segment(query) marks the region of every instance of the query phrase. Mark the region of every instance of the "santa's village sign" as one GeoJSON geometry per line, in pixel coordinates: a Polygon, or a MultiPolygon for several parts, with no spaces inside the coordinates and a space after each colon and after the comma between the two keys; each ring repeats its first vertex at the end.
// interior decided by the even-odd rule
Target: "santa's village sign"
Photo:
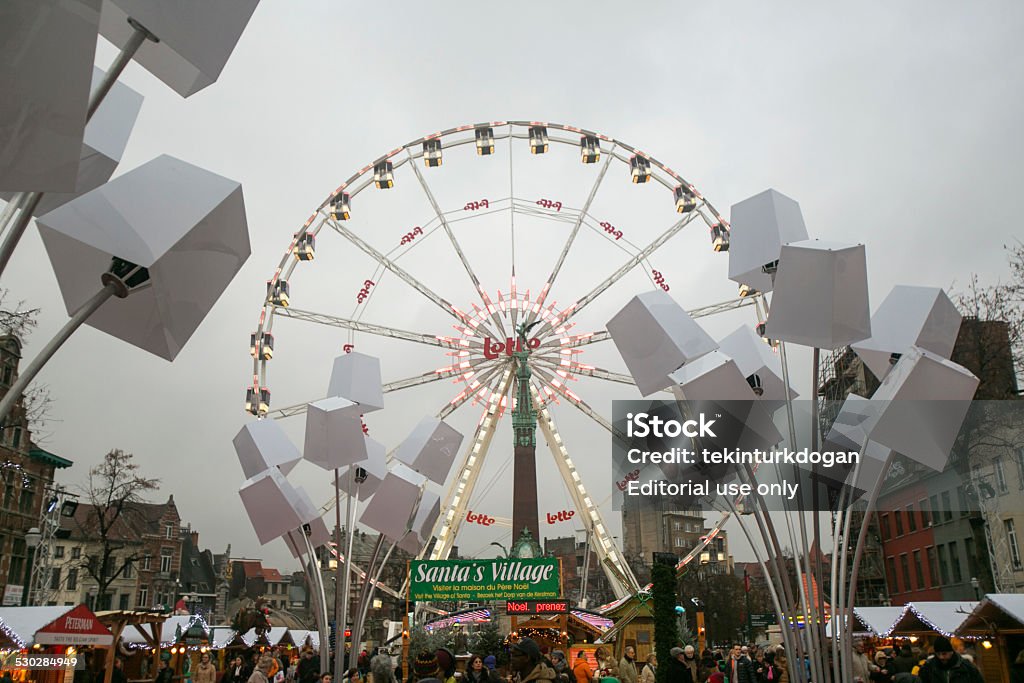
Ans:
{"type": "Polygon", "coordinates": [[[410,600],[417,601],[539,599],[561,598],[558,558],[520,559],[497,559],[465,560],[411,561],[410,566],[410,600]]]}

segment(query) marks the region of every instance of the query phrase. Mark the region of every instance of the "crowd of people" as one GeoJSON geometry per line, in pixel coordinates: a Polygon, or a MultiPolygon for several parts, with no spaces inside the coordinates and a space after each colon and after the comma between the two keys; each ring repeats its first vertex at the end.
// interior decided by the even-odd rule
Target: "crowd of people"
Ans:
{"type": "MultiPolygon", "coordinates": [[[[622,657],[616,661],[609,646],[602,646],[593,651],[596,667],[592,667],[586,651],[579,651],[571,663],[562,649],[544,651],[532,638],[522,638],[510,645],[507,667],[499,670],[494,653],[471,655],[463,672],[456,673],[456,657],[447,647],[418,653],[410,662],[407,676],[393,669],[391,656],[382,653],[372,657],[363,651],[338,683],[575,683],[654,683],[659,664],[653,652],[640,662],[632,645],[624,648],[622,657]]],[[[956,653],[949,639],[940,636],[934,639],[927,653],[909,641],[870,651],[868,642],[856,641],[849,683],[984,683],[969,653],[956,653]]],[[[667,666],[667,683],[790,683],[794,664],[781,646],[750,647],[737,644],[729,648],[707,649],[700,653],[691,645],[671,648],[667,666]]],[[[236,655],[220,670],[209,653],[204,651],[189,675],[193,683],[334,683],[334,673],[321,671],[319,657],[309,648],[299,651],[275,648],[236,655]]],[[[156,683],[171,683],[178,678],[168,659],[163,659],[155,677],[156,683]]],[[[1010,670],[1011,683],[1024,683],[1024,651],[1010,670]]],[[[115,662],[114,683],[127,683],[120,658],[115,662]]],[[[830,666],[825,683],[835,683],[830,666]]],[[[810,681],[810,664],[803,661],[810,681]]]]}

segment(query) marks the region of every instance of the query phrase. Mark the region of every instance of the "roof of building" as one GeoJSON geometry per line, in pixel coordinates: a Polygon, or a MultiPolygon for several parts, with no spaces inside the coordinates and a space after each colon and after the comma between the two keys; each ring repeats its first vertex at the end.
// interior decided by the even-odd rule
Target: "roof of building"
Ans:
{"type": "Polygon", "coordinates": [[[263,577],[265,581],[274,582],[281,582],[286,581],[278,570],[274,568],[263,567],[263,577]]]}
{"type": "MultiPolygon", "coordinates": [[[[141,541],[145,535],[164,535],[161,523],[168,511],[173,511],[173,517],[177,520],[177,511],[172,498],[166,503],[131,502],[126,504],[118,515],[113,506],[107,508],[108,519],[115,517],[108,536],[113,540],[134,541],[141,541]]],[[[95,538],[99,524],[98,508],[90,503],[82,502],[78,506],[72,518],[61,517],[61,528],[69,531],[72,538],[95,538]]]]}
{"type": "Polygon", "coordinates": [[[260,561],[240,561],[244,574],[245,578],[259,578],[263,576],[263,569],[260,561]]]}
{"type": "Polygon", "coordinates": [[[33,444],[29,451],[29,456],[32,458],[53,466],[57,468],[66,468],[72,466],[74,462],[40,448],[33,444]]]}

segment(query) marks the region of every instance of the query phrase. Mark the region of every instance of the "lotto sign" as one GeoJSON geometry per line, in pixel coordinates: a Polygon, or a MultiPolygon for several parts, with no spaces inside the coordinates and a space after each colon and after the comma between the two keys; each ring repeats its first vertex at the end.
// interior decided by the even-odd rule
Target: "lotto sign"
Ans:
{"type": "Polygon", "coordinates": [[[507,559],[497,558],[486,560],[463,560],[411,561],[410,566],[410,600],[416,601],[487,600],[542,600],[560,597],[559,564],[557,558],[521,559],[507,559]]]}

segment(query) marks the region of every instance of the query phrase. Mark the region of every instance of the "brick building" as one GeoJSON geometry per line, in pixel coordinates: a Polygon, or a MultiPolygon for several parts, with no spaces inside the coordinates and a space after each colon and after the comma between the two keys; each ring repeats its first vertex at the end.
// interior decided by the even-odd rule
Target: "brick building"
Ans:
{"type": "MultiPolygon", "coordinates": [[[[53,497],[53,481],[56,470],[70,467],[73,462],[38,447],[32,443],[29,421],[24,404],[19,400],[0,431],[0,477],[3,489],[0,499],[0,597],[3,605],[20,605],[31,559],[25,535],[28,530],[40,527],[43,506],[53,497]]],[[[0,336],[0,395],[4,394],[16,379],[21,358],[21,344],[17,337],[10,335],[0,336]]]]}

